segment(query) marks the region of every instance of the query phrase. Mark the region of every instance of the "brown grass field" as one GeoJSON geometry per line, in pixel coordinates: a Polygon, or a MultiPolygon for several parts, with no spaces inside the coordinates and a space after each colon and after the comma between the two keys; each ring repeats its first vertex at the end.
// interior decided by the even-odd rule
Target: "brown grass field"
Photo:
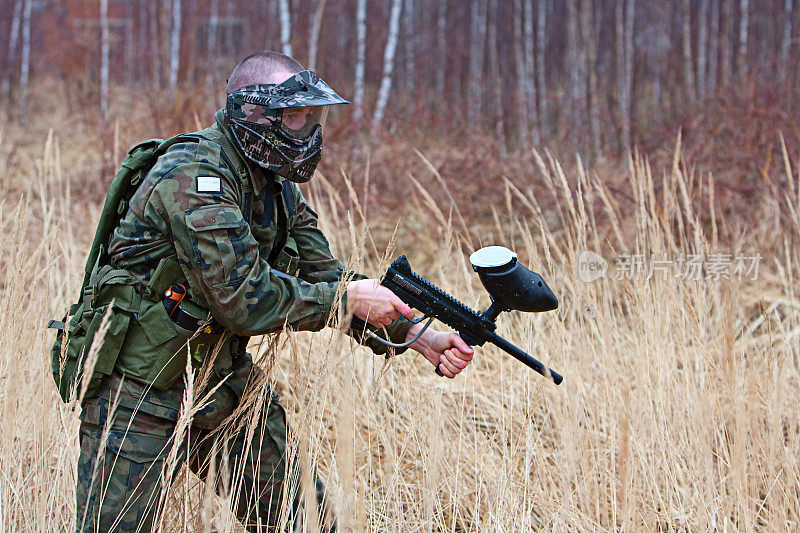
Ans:
{"type": "MultiPolygon", "coordinates": [[[[378,277],[391,259],[404,252],[418,272],[474,308],[488,306],[488,298],[468,264],[469,253],[482,245],[503,244],[517,251],[522,262],[541,274],[561,300],[558,311],[535,316],[513,312],[499,317],[499,333],[566,376],[557,387],[489,344],[477,350],[475,363],[453,381],[438,378],[423,358],[407,353],[385,362],[335,329],[254,339],[250,349],[267,367],[283,396],[295,437],[290,454],[304,466],[314,464],[323,475],[343,531],[783,531],[800,529],[800,344],[800,302],[794,291],[800,272],[800,162],[777,144],[777,159],[761,153],[759,193],[737,201],[730,187],[715,180],[726,168],[698,170],[675,138],[672,157],[654,165],[636,154],[619,165],[605,164],[586,171],[572,157],[566,167],[547,154],[529,152],[498,165],[499,170],[480,180],[439,172],[459,158],[484,157],[489,149],[385,139],[355,152],[339,129],[320,175],[304,188],[337,254],[367,274],[378,277]],[[673,270],[619,276],[630,254],[673,261],[690,257],[706,264],[692,277],[673,270]],[[606,277],[587,283],[579,278],[579,256],[585,249],[597,252],[611,263],[606,277]],[[735,260],[760,254],[757,272],[734,272],[735,260]],[[713,265],[728,260],[730,271],[714,274],[713,265]]],[[[132,113],[107,127],[50,105],[24,129],[11,121],[0,127],[0,433],[0,531],[66,531],[72,529],[79,406],[61,404],[49,372],[49,351],[54,335],[43,327],[75,298],[104,190],[127,147],[140,139],[176,132],[132,113]]],[[[185,468],[175,475],[162,522],[165,531],[239,531],[223,497],[211,495],[185,468]]],[[[207,114],[183,114],[179,124],[190,129],[207,114]]]]}

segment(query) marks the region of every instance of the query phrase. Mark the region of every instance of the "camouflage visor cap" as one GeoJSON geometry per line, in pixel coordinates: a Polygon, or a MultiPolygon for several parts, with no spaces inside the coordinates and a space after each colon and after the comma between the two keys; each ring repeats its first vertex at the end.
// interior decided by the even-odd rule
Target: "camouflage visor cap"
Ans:
{"type": "Polygon", "coordinates": [[[246,86],[228,95],[226,103],[226,113],[229,119],[246,121],[252,123],[272,126],[274,130],[280,129],[288,136],[297,140],[304,140],[309,136],[317,125],[323,127],[327,112],[327,106],[348,103],[312,71],[306,70],[297,73],[279,84],[263,84],[246,86]]]}
{"type": "Polygon", "coordinates": [[[338,95],[311,71],[301,71],[279,84],[266,84],[246,86],[228,95],[225,112],[226,118],[235,138],[247,157],[263,167],[273,171],[292,181],[301,182],[309,180],[321,158],[322,144],[322,130],[327,113],[328,106],[347,102],[338,95]]]}

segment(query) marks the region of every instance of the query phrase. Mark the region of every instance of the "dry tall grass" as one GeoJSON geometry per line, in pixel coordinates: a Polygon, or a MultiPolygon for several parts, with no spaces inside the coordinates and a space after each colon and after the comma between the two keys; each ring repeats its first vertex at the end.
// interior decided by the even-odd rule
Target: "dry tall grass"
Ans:
{"type": "MultiPolygon", "coordinates": [[[[468,264],[468,252],[482,244],[504,244],[517,250],[523,262],[542,274],[561,300],[559,311],[539,316],[509,313],[499,317],[500,333],[566,376],[562,386],[555,386],[490,345],[477,350],[475,363],[454,381],[439,379],[421,358],[408,353],[384,363],[335,330],[254,340],[251,350],[263,360],[276,356],[270,375],[283,393],[296,439],[292,459],[317,467],[324,477],[343,531],[518,531],[677,530],[780,531],[800,528],[800,420],[798,416],[800,305],[793,287],[800,274],[800,175],[786,156],[784,164],[790,190],[759,198],[756,212],[724,217],[715,202],[713,177],[693,174],[677,155],[673,167],[655,176],[643,159],[630,160],[623,188],[608,189],[604,176],[569,171],[545,156],[523,178],[488,185],[505,192],[506,203],[495,206],[489,223],[458,210],[458,204],[434,199],[429,190],[446,187],[458,198],[457,183],[448,183],[419,155],[425,173],[408,176],[407,217],[398,222],[396,251],[408,255],[416,270],[475,308],[489,303],[468,264]],[[685,279],[672,273],[582,283],[578,275],[578,255],[588,248],[612,260],[630,253],[670,257],[761,254],[757,279],[685,279]]],[[[76,296],[83,261],[100,208],[72,191],[85,188],[71,163],[90,152],[60,154],[58,136],[28,140],[30,164],[13,163],[0,143],[0,168],[12,169],[0,182],[0,531],[62,531],[72,528],[78,425],[75,406],[60,403],[49,373],[48,351],[53,337],[43,326],[76,296]]],[[[355,187],[342,191],[320,177],[307,190],[339,257],[351,257],[366,274],[379,275],[386,265],[384,248],[397,223],[395,215],[368,210],[355,187]]],[[[177,531],[237,531],[223,500],[208,494],[195,476],[183,471],[176,476],[165,514],[165,529],[177,531]]]]}

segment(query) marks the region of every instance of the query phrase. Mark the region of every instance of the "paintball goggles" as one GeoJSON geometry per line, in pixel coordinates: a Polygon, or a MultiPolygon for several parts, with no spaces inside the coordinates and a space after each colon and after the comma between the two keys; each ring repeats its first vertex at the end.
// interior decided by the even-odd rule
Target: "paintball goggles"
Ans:
{"type": "MultiPolygon", "coordinates": [[[[371,336],[387,344],[400,347],[409,345],[420,336],[435,318],[455,329],[467,344],[480,346],[487,342],[494,344],[540,374],[553,380],[554,384],[561,384],[562,376],[497,334],[495,321],[501,312],[515,310],[526,312],[541,312],[555,310],[558,305],[558,300],[539,274],[531,271],[517,261],[517,255],[506,247],[488,246],[474,252],[470,257],[471,264],[491,298],[491,305],[483,312],[476,312],[414,272],[405,256],[401,255],[390,265],[380,284],[389,289],[410,306],[420,311],[425,316],[412,320],[416,323],[429,319],[422,331],[411,341],[399,345],[389,343],[369,332],[371,336]]],[[[436,374],[443,375],[437,366],[436,374]]]]}

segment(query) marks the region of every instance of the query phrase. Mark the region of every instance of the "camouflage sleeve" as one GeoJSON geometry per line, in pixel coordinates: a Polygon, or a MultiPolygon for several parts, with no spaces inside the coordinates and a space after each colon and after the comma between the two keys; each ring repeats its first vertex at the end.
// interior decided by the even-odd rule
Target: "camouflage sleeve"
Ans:
{"type": "Polygon", "coordinates": [[[316,331],[325,326],[338,285],[335,281],[310,283],[272,270],[266,261],[259,253],[259,246],[240,210],[241,192],[235,178],[203,150],[212,149],[200,142],[194,161],[182,163],[165,172],[153,190],[148,203],[148,209],[154,218],[163,218],[190,286],[202,293],[214,319],[233,332],[242,335],[256,335],[279,330],[286,324],[296,329],[316,331]]]}
{"type": "MultiPolygon", "coordinates": [[[[307,282],[335,282],[344,279],[360,280],[368,277],[359,273],[347,270],[345,266],[332,255],[328,240],[318,226],[318,216],[310,207],[301,194],[299,188],[295,188],[297,218],[290,233],[296,242],[300,258],[299,265],[299,276],[307,282]]],[[[403,343],[407,333],[411,326],[410,322],[402,318],[395,321],[383,330],[377,332],[373,327],[368,328],[383,338],[387,338],[395,343],[403,343]]],[[[377,354],[382,355],[388,353],[388,347],[363,333],[364,326],[363,322],[356,321],[348,331],[350,335],[377,354]]],[[[346,305],[346,298],[343,294],[342,305],[346,305]]],[[[395,349],[398,354],[406,349],[395,349]]]]}

